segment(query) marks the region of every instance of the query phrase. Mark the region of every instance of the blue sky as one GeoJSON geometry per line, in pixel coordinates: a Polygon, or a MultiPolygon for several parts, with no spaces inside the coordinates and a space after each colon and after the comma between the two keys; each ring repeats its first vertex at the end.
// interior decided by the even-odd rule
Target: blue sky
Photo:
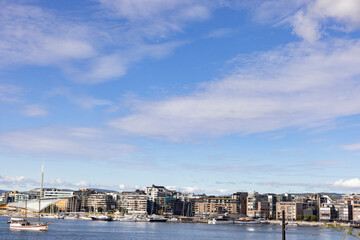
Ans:
{"type": "Polygon", "coordinates": [[[45,186],[75,189],[89,187],[108,188],[121,191],[141,188],[155,184],[186,192],[217,194],[228,194],[236,191],[283,192],[357,192],[360,188],[359,170],[360,142],[360,2],[356,0],[237,1],[233,0],[208,1],[204,0],[109,0],[76,1],[19,1],[0,1],[0,189],[25,190],[39,186],[41,163],[45,162],[45,186]]]}

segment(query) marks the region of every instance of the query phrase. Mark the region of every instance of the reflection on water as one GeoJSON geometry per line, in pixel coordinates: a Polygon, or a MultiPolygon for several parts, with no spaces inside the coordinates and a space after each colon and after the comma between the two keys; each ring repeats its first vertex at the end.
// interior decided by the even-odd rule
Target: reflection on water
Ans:
{"type": "MultiPolygon", "coordinates": [[[[130,222],[95,222],[83,220],[60,220],[54,219],[54,224],[50,226],[48,232],[28,232],[10,231],[6,217],[0,217],[0,238],[5,240],[20,239],[38,240],[45,239],[64,239],[68,240],[77,239],[96,239],[100,240],[117,239],[142,239],[157,239],[161,240],[176,239],[184,240],[189,239],[205,240],[212,239],[231,239],[268,240],[277,240],[281,239],[281,226],[269,225],[244,226],[238,225],[210,225],[206,224],[166,223],[130,222]]],[[[320,229],[316,227],[292,227],[287,230],[286,240],[300,240],[304,239],[309,240],[342,240],[342,233],[332,232],[327,229],[320,229]]]]}

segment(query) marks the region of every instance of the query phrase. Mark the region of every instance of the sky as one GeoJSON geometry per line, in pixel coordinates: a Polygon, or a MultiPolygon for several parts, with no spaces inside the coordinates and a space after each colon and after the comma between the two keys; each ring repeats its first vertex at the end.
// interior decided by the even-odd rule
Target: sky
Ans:
{"type": "Polygon", "coordinates": [[[102,188],[120,191],[139,189],[155,184],[179,191],[223,195],[241,191],[266,193],[331,192],[347,193],[360,191],[360,31],[360,1],[356,0],[156,0],[99,0],[77,1],[14,0],[0,2],[0,189],[25,191],[40,186],[41,164],[45,166],[45,187],[78,189],[83,188],[102,188]]]}

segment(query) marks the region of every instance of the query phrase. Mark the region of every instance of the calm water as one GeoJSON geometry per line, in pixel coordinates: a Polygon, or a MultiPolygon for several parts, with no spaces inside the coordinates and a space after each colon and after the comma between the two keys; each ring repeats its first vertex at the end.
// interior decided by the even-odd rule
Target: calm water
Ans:
{"type": "MultiPolygon", "coordinates": [[[[80,220],[68,220],[42,219],[55,222],[54,224],[50,226],[48,232],[32,232],[10,231],[6,217],[0,217],[0,239],[25,239],[29,240],[38,239],[96,239],[100,240],[119,239],[160,239],[197,239],[201,240],[216,239],[239,239],[260,240],[264,239],[275,240],[282,240],[281,227],[272,225],[254,226],[219,225],[197,224],[163,223],[144,223],[140,222],[132,223],[110,222],[96,222],[80,220]]],[[[287,230],[286,239],[290,240],[341,240],[343,236],[339,233],[330,231],[326,229],[320,229],[316,227],[291,227],[287,230]]]]}

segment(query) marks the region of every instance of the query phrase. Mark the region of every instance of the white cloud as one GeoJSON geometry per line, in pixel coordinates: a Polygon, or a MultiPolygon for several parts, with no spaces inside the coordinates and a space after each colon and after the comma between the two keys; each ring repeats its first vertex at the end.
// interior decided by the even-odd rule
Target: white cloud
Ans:
{"type": "Polygon", "coordinates": [[[20,101],[19,96],[21,93],[22,92],[20,88],[16,86],[12,85],[4,84],[0,84],[0,101],[7,102],[18,102],[20,101]]]}
{"type": "Polygon", "coordinates": [[[44,66],[53,65],[57,66],[61,69],[72,79],[79,82],[95,84],[120,78],[126,74],[128,68],[134,63],[146,58],[158,59],[166,56],[171,53],[173,49],[183,44],[183,42],[168,41],[173,33],[181,33],[188,22],[209,19],[212,9],[221,5],[206,1],[180,0],[166,1],[161,0],[147,1],[132,1],[120,0],[114,1],[100,0],[98,5],[103,11],[100,18],[98,14],[94,22],[95,11],[100,10],[95,8],[93,14],[87,12],[87,16],[78,14],[82,17],[74,17],[66,12],[59,12],[34,5],[4,2],[0,4],[0,67],[11,65],[40,65],[44,66]]]}
{"type": "Polygon", "coordinates": [[[360,2],[357,0],[346,0],[342,1],[334,0],[295,0],[291,1],[285,0],[269,0],[257,5],[256,3],[252,4],[253,8],[255,8],[254,15],[255,20],[265,24],[275,24],[275,25],[287,23],[293,27],[293,33],[309,42],[314,42],[323,36],[329,34],[325,31],[329,29],[334,29],[347,32],[355,30],[360,27],[360,2]]]}
{"type": "Polygon", "coordinates": [[[108,100],[104,99],[99,99],[92,97],[89,96],[85,97],[70,97],[73,102],[74,102],[82,108],[91,109],[98,106],[111,106],[112,104],[112,102],[108,100]]]}
{"type": "Polygon", "coordinates": [[[48,113],[44,107],[40,105],[36,104],[31,104],[33,105],[29,105],[25,106],[25,107],[22,112],[25,116],[31,117],[46,116],[48,113]]]}
{"type": "Polygon", "coordinates": [[[356,144],[351,144],[343,146],[343,149],[353,151],[360,150],[360,143],[354,143],[356,144]]]}
{"type": "Polygon", "coordinates": [[[230,35],[234,32],[234,30],[229,28],[219,28],[221,29],[216,29],[212,31],[205,36],[208,38],[219,38],[226,37],[230,35]]]}
{"type": "Polygon", "coordinates": [[[345,180],[341,179],[333,183],[333,184],[335,187],[348,188],[359,188],[360,190],[360,179],[358,178],[351,178],[353,179],[345,180]]]}
{"type": "Polygon", "coordinates": [[[303,43],[290,44],[285,47],[268,52],[247,56],[241,56],[232,63],[241,66],[235,67],[234,73],[220,80],[201,84],[200,88],[187,96],[169,98],[161,101],[146,102],[142,101],[135,102],[133,106],[133,114],[109,121],[109,125],[135,135],[166,138],[172,140],[183,140],[197,135],[208,136],[214,136],[234,134],[243,134],[276,130],[289,127],[306,128],[320,126],[339,117],[348,116],[360,113],[360,88],[357,82],[360,75],[359,63],[360,41],[347,41],[337,40],[330,42],[320,42],[310,45],[303,43]]]}
{"type": "Polygon", "coordinates": [[[34,184],[37,184],[38,182],[34,180],[26,178],[27,177],[21,176],[12,177],[10,176],[3,176],[5,177],[0,176],[0,186],[7,188],[22,188],[30,186],[34,184]]]}
{"type": "Polygon", "coordinates": [[[195,21],[207,19],[209,18],[212,9],[219,5],[219,3],[201,0],[170,0],[172,1],[164,0],[99,0],[102,6],[108,11],[112,12],[114,16],[128,20],[133,28],[134,26],[136,32],[141,31],[146,37],[153,38],[163,38],[168,37],[168,35],[174,32],[181,32],[185,24],[190,21],[195,21]]]}
{"type": "Polygon", "coordinates": [[[70,21],[55,17],[51,12],[35,6],[2,2],[0,6],[0,65],[15,64],[27,64],[46,65],[68,60],[88,58],[94,55],[95,51],[91,43],[87,42],[88,35],[86,27],[82,26],[70,21]]]}
{"type": "Polygon", "coordinates": [[[58,156],[69,156],[73,157],[76,156],[78,160],[85,156],[86,159],[115,158],[119,159],[132,153],[136,150],[136,147],[114,138],[111,133],[108,133],[99,129],[85,128],[73,128],[51,127],[35,129],[26,129],[15,131],[11,131],[0,134],[0,149],[2,152],[15,151],[27,154],[31,154],[58,153],[58,156]]]}
{"type": "MultiPolygon", "coordinates": [[[[357,0],[346,0],[342,1],[334,0],[317,0],[311,2],[307,5],[305,9],[299,10],[294,16],[289,18],[290,23],[293,25],[295,34],[303,38],[308,41],[313,42],[321,37],[321,28],[324,28],[326,24],[330,22],[330,20],[334,21],[338,24],[344,25],[346,31],[351,31],[359,28],[360,24],[360,2],[357,0]]],[[[328,25],[333,26],[331,23],[328,25]]]]}

